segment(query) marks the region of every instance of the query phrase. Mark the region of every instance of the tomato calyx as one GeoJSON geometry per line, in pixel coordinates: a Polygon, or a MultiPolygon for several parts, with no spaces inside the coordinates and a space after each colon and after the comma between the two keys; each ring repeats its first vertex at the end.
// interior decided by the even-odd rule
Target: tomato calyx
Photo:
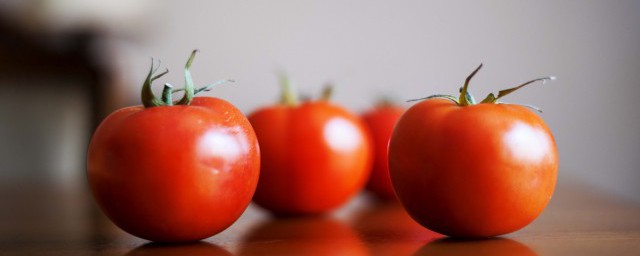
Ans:
{"type": "Polygon", "coordinates": [[[328,101],[332,98],[334,89],[334,85],[330,83],[326,83],[328,84],[325,84],[322,91],[320,100],[327,101],[328,101]]]}
{"type": "Polygon", "coordinates": [[[535,82],[540,81],[544,84],[548,81],[556,80],[557,78],[554,76],[547,76],[549,77],[544,77],[531,80],[519,85],[518,86],[503,90],[499,91],[497,96],[496,96],[492,93],[491,93],[480,103],[501,103],[497,100],[523,87],[527,85],[535,82]]]}
{"type": "MultiPolygon", "coordinates": [[[[464,106],[473,105],[477,104],[474,98],[468,89],[470,81],[475,75],[483,66],[482,62],[466,79],[464,85],[459,89],[460,94],[458,98],[454,96],[450,95],[440,94],[433,95],[423,98],[408,100],[408,102],[420,101],[435,98],[442,98],[450,100],[454,102],[459,106],[464,106]]],[[[549,76],[531,80],[517,86],[508,89],[500,90],[497,95],[497,96],[493,93],[491,93],[484,98],[479,104],[508,104],[497,100],[525,86],[539,81],[543,84],[549,81],[558,79],[554,76],[549,76]]],[[[542,109],[532,105],[524,104],[514,104],[530,108],[538,112],[542,112],[542,109]]]]}
{"type": "Polygon", "coordinates": [[[160,68],[161,63],[158,59],[158,65],[156,66],[153,58],[152,57],[150,70],[143,84],[141,95],[141,99],[144,106],[146,108],[161,106],[186,105],[190,104],[196,94],[205,91],[210,91],[213,86],[229,82],[235,82],[232,80],[221,80],[214,83],[199,88],[195,88],[190,69],[196,54],[199,50],[195,49],[191,54],[185,65],[184,71],[185,85],[182,89],[173,90],[173,86],[169,83],[165,83],[160,100],[155,96],[151,88],[153,82],[158,79],[167,74],[170,71],[167,69],[156,75],[157,70],[160,68]],[[172,99],[172,94],[180,91],[184,91],[183,97],[179,100],[175,102],[172,99]]]}
{"type": "MultiPolygon", "coordinates": [[[[288,77],[285,73],[280,73],[279,76],[280,84],[282,92],[280,99],[280,104],[292,107],[299,105],[301,101],[306,102],[304,101],[309,101],[312,99],[309,97],[303,97],[300,99],[295,89],[295,86],[292,85],[288,77]]],[[[329,101],[333,95],[333,91],[334,85],[328,82],[323,88],[319,100],[324,101],[329,101]]]]}
{"type": "Polygon", "coordinates": [[[464,85],[460,90],[459,102],[458,104],[462,106],[472,105],[475,104],[475,100],[468,90],[468,88],[470,81],[481,68],[482,68],[483,64],[481,63],[466,79],[464,85]]]}
{"type": "Polygon", "coordinates": [[[281,73],[279,74],[280,84],[282,91],[280,102],[282,104],[289,106],[295,106],[299,104],[298,94],[295,92],[295,88],[292,85],[288,77],[285,73],[281,73]]]}
{"type": "Polygon", "coordinates": [[[397,104],[397,100],[390,96],[386,95],[387,96],[382,96],[377,99],[374,105],[374,106],[378,108],[382,108],[396,106],[397,104]]]}

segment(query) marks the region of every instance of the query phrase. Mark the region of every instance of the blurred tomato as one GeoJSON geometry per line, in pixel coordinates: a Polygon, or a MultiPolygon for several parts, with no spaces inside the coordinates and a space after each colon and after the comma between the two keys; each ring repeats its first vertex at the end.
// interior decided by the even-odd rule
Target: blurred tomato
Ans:
{"type": "Polygon", "coordinates": [[[278,215],[299,215],[324,213],[340,206],[361,190],[369,175],[371,158],[370,143],[364,125],[360,119],[345,109],[328,101],[328,92],[322,99],[298,103],[287,82],[283,82],[284,90],[283,101],[279,104],[262,108],[249,115],[249,119],[255,130],[262,151],[261,173],[254,200],[259,205],[278,215]]]}
{"type": "Polygon", "coordinates": [[[369,129],[372,140],[374,159],[372,171],[366,186],[367,189],[371,191],[379,197],[383,199],[395,199],[396,197],[392,187],[389,175],[388,162],[388,148],[389,140],[393,131],[394,126],[404,111],[402,107],[391,104],[392,103],[383,102],[373,109],[365,113],[362,117],[369,129]]]}

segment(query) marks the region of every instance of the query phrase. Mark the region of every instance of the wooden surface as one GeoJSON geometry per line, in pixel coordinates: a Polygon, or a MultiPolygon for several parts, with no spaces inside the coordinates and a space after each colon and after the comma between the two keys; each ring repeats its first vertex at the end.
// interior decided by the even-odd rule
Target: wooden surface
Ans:
{"type": "Polygon", "coordinates": [[[395,255],[636,255],[640,255],[640,206],[611,197],[585,186],[560,184],[550,205],[536,221],[520,231],[494,239],[471,241],[462,241],[444,238],[421,227],[410,219],[399,205],[378,203],[365,193],[331,215],[321,218],[273,219],[261,209],[251,206],[238,222],[225,231],[200,243],[172,246],[150,243],[127,234],[117,228],[97,210],[85,187],[60,186],[15,183],[5,184],[0,189],[0,255],[395,255]]]}

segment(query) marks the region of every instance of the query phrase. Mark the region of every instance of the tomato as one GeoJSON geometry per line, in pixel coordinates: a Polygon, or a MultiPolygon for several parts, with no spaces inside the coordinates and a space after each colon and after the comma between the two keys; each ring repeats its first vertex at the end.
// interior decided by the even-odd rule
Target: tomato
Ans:
{"type": "Polygon", "coordinates": [[[555,141],[549,129],[540,117],[525,107],[511,104],[496,104],[498,99],[530,83],[551,78],[536,79],[511,89],[500,91],[497,97],[491,94],[478,105],[467,92],[468,82],[480,67],[467,78],[459,100],[451,96],[441,96],[447,99],[429,98],[414,105],[405,112],[398,122],[391,137],[389,149],[389,165],[392,184],[400,201],[412,217],[424,227],[446,235],[458,237],[491,237],[516,231],[534,220],[546,206],[554,191],[557,176],[558,158],[555,141]]]}
{"type": "Polygon", "coordinates": [[[303,215],[324,213],[340,206],[362,189],[368,177],[371,158],[370,143],[364,125],[360,119],[342,107],[332,104],[326,99],[297,103],[289,89],[284,89],[286,102],[262,108],[249,115],[249,119],[256,132],[262,152],[261,173],[254,199],[257,204],[278,215],[303,215]]]}
{"type": "Polygon", "coordinates": [[[89,146],[87,164],[87,174],[90,187],[99,206],[114,223],[125,231],[136,236],[153,241],[168,242],[196,241],[213,235],[227,228],[241,215],[248,205],[256,188],[259,174],[259,150],[255,134],[245,116],[231,104],[221,99],[206,97],[192,98],[194,91],[189,71],[189,66],[194,56],[195,50],[185,68],[187,80],[185,96],[175,106],[170,99],[171,87],[166,86],[163,101],[154,97],[150,87],[151,82],[167,72],[155,76],[153,66],[143,88],[143,101],[146,107],[138,106],[124,108],[114,112],[101,123],[95,132],[89,146]]]}
{"type": "Polygon", "coordinates": [[[394,105],[390,103],[383,103],[363,115],[362,118],[368,126],[372,140],[374,159],[372,171],[366,186],[367,189],[371,191],[380,198],[385,199],[395,199],[396,197],[391,184],[388,167],[388,145],[394,126],[404,111],[402,107],[394,105]]]}

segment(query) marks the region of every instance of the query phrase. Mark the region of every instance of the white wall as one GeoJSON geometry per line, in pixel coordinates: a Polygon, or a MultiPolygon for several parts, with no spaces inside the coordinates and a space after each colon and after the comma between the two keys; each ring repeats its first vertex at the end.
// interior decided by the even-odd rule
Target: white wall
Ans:
{"type": "Polygon", "coordinates": [[[157,27],[137,45],[122,48],[131,61],[128,67],[132,80],[132,97],[137,97],[139,83],[147,69],[149,56],[160,57],[171,70],[168,80],[181,84],[181,67],[192,48],[199,48],[201,52],[194,65],[194,77],[199,84],[226,78],[237,79],[237,84],[221,86],[209,93],[229,100],[247,112],[274,101],[279,92],[274,71],[285,69],[304,93],[317,94],[325,81],[334,81],[338,86],[334,100],[356,111],[366,109],[380,95],[391,94],[402,100],[411,99],[438,93],[454,93],[467,75],[482,61],[485,65],[471,86],[478,97],[538,76],[555,75],[560,79],[544,86],[535,85],[508,97],[508,101],[534,104],[546,110],[542,115],[555,134],[559,148],[561,180],[575,179],[587,182],[640,202],[640,113],[637,98],[640,92],[640,1],[452,1],[437,3],[422,1],[292,1],[170,1],[161,13],[157,13],[157,27]]]}
{"type": "Polygon", "coordinates": [[[133,31],[130,26],[114,25],[112,31],[137,38],[109,43],[124,75],[129,80],[131,100],[137,100],[140,84],[147,71],[150,57],[160,58],[171,69],[167,81],[182,84],[181,68],[192,48],[202,50],[193,67],[195,82],[201,84],[227,78],[238,80],[234,85],[224,85],[208,93],[227,99],[246,112],[274,101],[279,93],[275,72],[285,69],[304,94],[318,94],[323,83],[333,80],[338,86],[334,100],[358,112],[369,107],[379,95],[391,94],[402,101],[438,93],[455,93],[469,72],[482,62],[486,65],[473,82],[471,88],[478,97],[536,77],[555,74],[559,79],[543,86],[535,85],[507,97],[506,101],[534,104],[546,110],[542,116],[556,135],[561,161],[561,179],[584,181],[640,202],[640,114],[636,98],[640,93],[640,1],[444,1],[437,3],[429,1],[375,1],[369,0],[337,1],[162,1],[164,5],[147,14],[146,31],[133,31]]]}

